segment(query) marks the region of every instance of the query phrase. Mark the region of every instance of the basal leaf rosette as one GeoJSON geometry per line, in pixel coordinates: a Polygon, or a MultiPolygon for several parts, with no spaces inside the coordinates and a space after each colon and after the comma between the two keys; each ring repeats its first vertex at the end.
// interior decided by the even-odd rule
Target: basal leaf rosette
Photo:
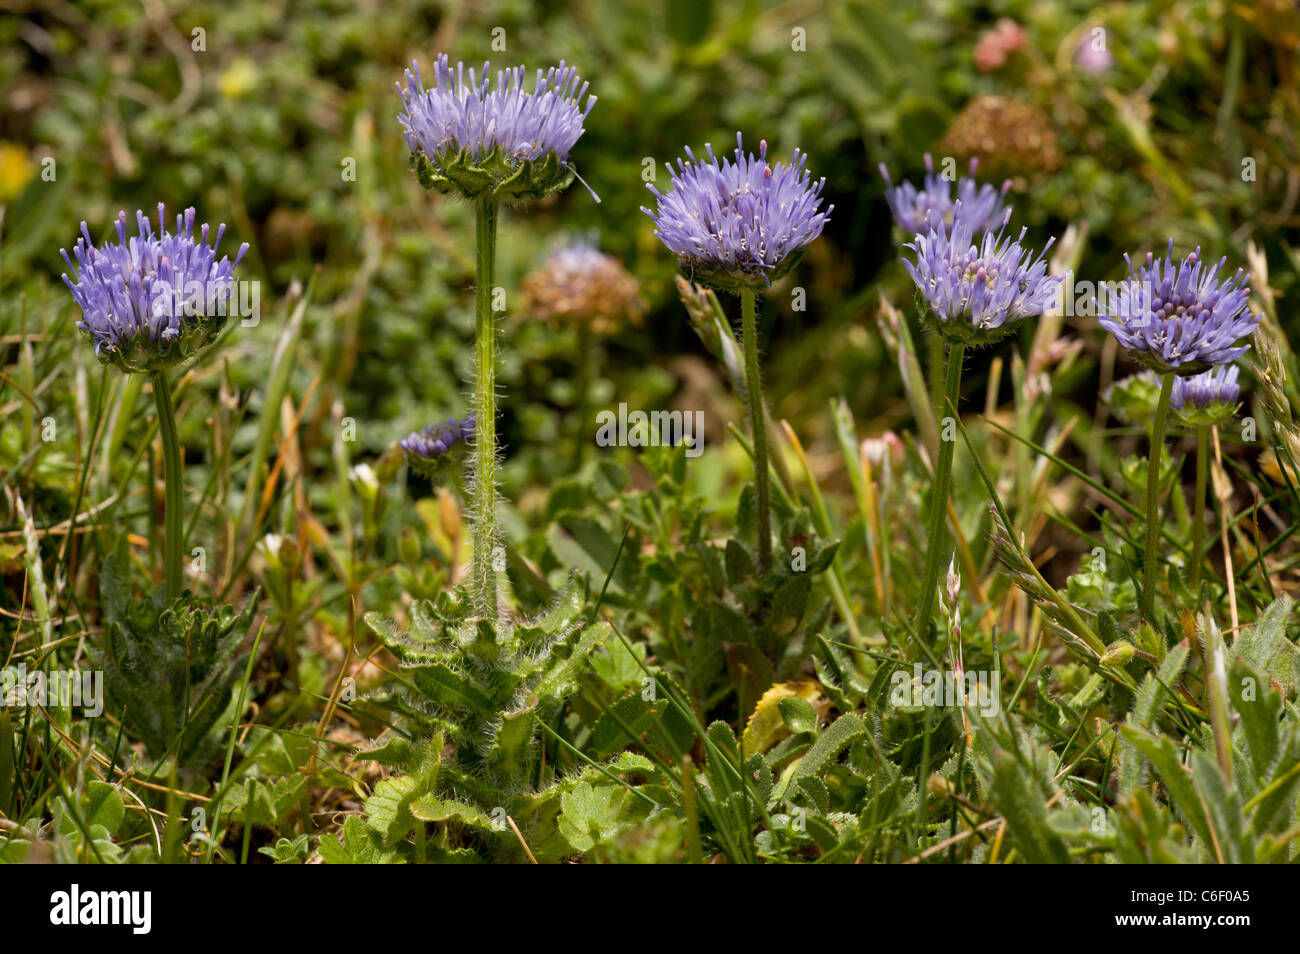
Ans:
{"type": "Polygon", "coordinates": [[[416,61],[405,73],[406,87],[397,86],[406,110],[399,115],[417,178],[423,187],[476,200],[518,201],[539,199],[568,187],[576,176],[568,155],[584,131],[583,122],[596,102],[574,67],[562,63],[544,72],[538,70],[531,91],[526,89],[526,69],[523,65],[490,74],[490,63],[484,63],[480,72],[457,63],[454,74],[445,53],[436,59],[434,85],[425,89],[416,61]]]}

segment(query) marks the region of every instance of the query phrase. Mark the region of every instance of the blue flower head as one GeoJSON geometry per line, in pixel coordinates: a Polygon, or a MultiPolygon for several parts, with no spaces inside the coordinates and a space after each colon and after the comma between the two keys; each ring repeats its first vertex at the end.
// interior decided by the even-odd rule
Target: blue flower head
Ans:
{"type": "Polygon", "coordinates": [[[127,239],[125,211],[118,213],[116,241],[95,247],[85,221],[71,258],[65,248],[60,253],[74,277],[62,276],[83,316],[78,326],[95,347],[96,357],[129,373],[150,373],[176,364],[211,342],[225,325],[234,286],[234,271],[249,246],[242,243],[233,261],[216,253],[226,226],[220,224],[210,245],[208,224],[203,224],[195,235],[195,211],[192,207],[176,217],[175,233],[166,231],[164,205],[158,204],[159,231],[155,234],[143,212],[137,212],[137,235],[127,239]]]}
{"type": "Polygon", "coordinates": [[[1135,359],[1160,374],[1171,372],[1181,376],[1195,375],[1215,365],[1230,364],[1250,349],[1248,344],[1237,344],[1253,332],[1261,318],[1248,310],[1250,291],[1242,269],[1225,280],[1218,278],[1226,259],[1207,267],[1201,259],[1199,248],[1177,263],[1173,259],[1173,243],[1170,239],[1167,257],[1159,259],[1148,253],[1145,265],[1136,270],[1126,254],[1132,280],[1122,282],[1110,301],[1100,301],[1099,321],[1135,359]]]}
{"type": "Polygon", "coordinates": [[[1219,424],[1235,415],[1240,405],[1239,367],[1227,364],[1193,376],[1180,376],[1175,378],[1170,400],[1171,406],[1183,421],[1191,426],[1219,424]]]}
{"type": "Polygon", "coordinates": [[[1047,275],[1046,252],[1055,241],[1051,239],[1038,255],[1024,246],[1025,228],[1016,238],[1004,237],[1003,232],[985,231],[977,240],[973,224],[960,201],[955,204],[951,227],[937,215],[932,213],[928,231],[904,246],[913,252],[915,261],[902,261],[928,306],[928,323],[950,341],[973,346],[988,345],[1010,334],[1022,320],[1042,314],[1055,301],[1062,279],[1047,275]]]}
{"type": "Polygon", "coordinates": [[[952,181],[934,171],[931,155],[926,152],[924,159],[926,170],[922,189],[905,180],[895,187],[885,165],[881,163],[878,169],[886,184],[885,196],[895,220],[906,235],[928,233],[931,217],[937,215],[950,230],[959,204],[976,234],[995,229],[1002,225],[1006,212],[1005,197],[1011,185],[1010,180],[1005,181],[1000,190],[988,184],[980,186],[975,179],[978,162],[975,158],[970,159],[969,174],[957,180],[955,199],[952,181]]]}
{"type": "Polygon", "coordinates": [[[450,418],[445,422],[410,434],[400,442],[407,463],[415,470],[430,478],[439,477],[456,458],[452,450],[459,445],[471,443],[475,430],[475,418],[472,414],[461,420],[450,418]]]}
{"type": "Polygon", "coordinates": [[[526,69],[523,65],[490,75],[490,64],[484,62],[481,73],[458,62],[453,74],[447,55],[440,53],[435,63],[434,86],[425,89],[416,61],[404,74],[407,87],[397,86],[406,111],[398,115],[421,185],[447,193],[457,193],[469,198],[536,199],[569,186],[575,175],[568,155],[584,131],[584,122],[596,102],[574,67],[563,64],[537,73],[531,90],[526,89],[526,69]]]}
{"type": "Polygon", "coordinates": [[[766,287],[792,269],[805,248],[820,235],[834,206],[821,210],[824,178],[814,183],[805,167],[807,157],[796,148],[791,163],[768,164],[766,141],[761,141],[758,157],[745,153],[739,132],[733,159],[719,161],[706,143],[707,162],[699,161],[688,147],[672,174],[670,191],[664,195],[651,182],[647,187],[657,198],[657,210],[641,209],[655,221],[655,234],[677,258],[692,280],[714,288],[735,291],[745,288],[766,287]]]}

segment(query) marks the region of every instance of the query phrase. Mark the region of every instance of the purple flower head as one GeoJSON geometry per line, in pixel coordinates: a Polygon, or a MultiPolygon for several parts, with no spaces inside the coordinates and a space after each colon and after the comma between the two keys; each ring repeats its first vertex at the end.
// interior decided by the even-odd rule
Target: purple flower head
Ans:
{"type": "Polygon", "coordinates": [[[906,234],[911,235],[928,232],[931,216],[938,215],[946,226],[951,228],[959,205],[975,233],[995,229],[1002,223],[1007,209],[1003,201],[1010,187],[1010,180],[1005,181],[1000,190],[988,184],[981,186],[974,179],[978,163],[974,157],[970,160],[969,175],[958,179],[955,200],[953,196],[952,182],[934,171],[931,155],[926,152],[924,159],[926,170],[923,187],[919,190],[910,182],[904,181],[895,187],[883,162],[878,168],[886,184],[886,199],[896,222],[906,234]]]}
{"type": "Polygon", "coordinates": [[[1083,71],[1092,74],[1099,74],[1108,69],[1113,63],[1113,57],[1106,46],[1104,28],[1093,28],[1088,37],[1081,40],[1077,46],[1074,55],[1074,64],[1083,71]],[[1100,34],[1096,30],[1103,30],[1100,34]]]}
{"type": "Polygon", "coordinates": [[[1011,333],[1021,320],[1041,314],[1055,301],[1062,279],[1048,275],[1045,256],[1054,238],[1036,256],[1022,244],[1027,230],[1023,229],[1015,239],[988,230],[976,241],[971,223],[958,201],[951,229],[937,215],[932,216],[928,233],[916,235],[913,242],[904,246],[914,252],[915,262],[904,259],[903,264],[928,304],[933,327],[950,340],[969,345],[991,344],[1011,333]]]}
{"type": "Polygon", "coordinates": [[[475,416],[471,414],[463,419],[450,418],[445,422],[410,434],[399,443],[409,465],[428,476],[435,476],[438,471],[451,460],[450,451],[459,444],[467,444],[472,441],[475,430],[475,416]]]}
{"type": "Polygon", "coordinates": [[[668,194],[660,193],[652,183],[647,186],[657,199],[657,211],[641,208],[656,224],[655,234],[676,257],[694,281],[716,288],[735,291],[745,287],[765,287],[792,268],[805,247],[820,235],[834,206],[820,210],[824,178],[814,183],[805,167],[807,157],[796,148],[791,163],[767,164],[767,141],[761,141],[758,157],[745,153],[740,132],[733,158],[719,161],[706,143],[707,163],[698,160],[688,146],[685,150],[688,160],[679,160],[668,194]]]}
{"type": "Polygon", "coordinates": [[[195,211],[192,207],[176,217],[176,233],[166,231],[164,205],[158,204],[159,231],[156,235],[143,212],[137,212],[137,236],[126,238],[126,212],[120,212],[117,221],[117,242],[95,247],[85,221],[73,253],[75,266],[66,249],[60,251],[76,281],[66,273],[62,276],[84,316],[78,326],[95,346],[96,356],[128,373],[147,373],[169,367],[211,342],[225,325],[234,284],[234,271],[249,246],[242,243],[233,262],[228,257],[217,258],[217,250],[226,226],[220,224],[210,245],[207,223],[194,235],[195,211]]]}
{"type": "Polygon", "coordinates": [[[497,72],[494,82],[487,62],[479,72],[458,62],[453,74],[447,54],[438,54],[433,87],[424,88],[417,61],[404,74],[407,87],[397,86],[406,110],[398,116],[422,184],[444,192],[457,191],[471,198],[485,196],[534,199],[567,186],[575,175],[568,161],[570,152],[584,131],[584,121],[597,101],[573,68],[562,63],[544,72],[538,69],[531,92],[526,90],[526,69],[523,65],[497,72]]]}
{"type": "Polygon", "coordinates": [[[1242,269],[1224,281],[1218,276],[1227,259],[1208,267],[1201,260],[1199,248],[1178,263],[1173,262],[1173,242],[1171,238],[1166,259],[1157,259],[1149,252],[1144,266],[1136,270],[1126,254],[1132,280],[1122,282],[1111,299],[1099,302],[1099,321],[1134,358],[1160,374],[1194,375],[1212,366],[1231,363],[1250,349],[1236,343],[1253,332],[1261,318],[1247,309],[1250,292],[1242,269]]]}
{"type": "Polygon", "coordinates": [[[1188,424],[1215,424],[1235,414],[1240,399],[1239,368],[1235,365],[1224,365],[1193,376],[1181,376],[1175,378],[1170,399],[1171,406],[1188,424]]]}

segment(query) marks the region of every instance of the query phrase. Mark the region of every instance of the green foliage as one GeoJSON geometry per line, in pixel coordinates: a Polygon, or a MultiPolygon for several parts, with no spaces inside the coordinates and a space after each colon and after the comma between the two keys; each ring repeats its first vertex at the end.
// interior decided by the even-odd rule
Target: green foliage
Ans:
{"type": "Polygon", "coordinates": [[[240,611],[186,594],[162,608],[151,600],[129,598],[118,555],[108,557],[101,575],[101,597],[106,625],[104,647],[94,651],[96,664],[102,667],[111,704],[156,761],[175,756],[180,765],[196,770],[214,754],[218,741],[212,733],[231,703],[232,691],[246,657],[237,653],[247,634],[257,603],[255,594],[240,611]]]}
{"type": "Polygon", "coordinates": [[[487,5],[454,17],[407,0],[371,9],[306,0],[281,17],[256,0],[145,7],[93,0],[0,20],[2,279],[0,310],[0,652],[6,671],[105,671],[106,718],[84,719],[63,705],[0,707],[0,862],[667,863],[672,862],[1165,863],[1296,862],[1300,751],[1295,593],[1300,560],[1295,315],[1300,235],[1287,201],[1297,174],[1296,15],[1287,4],[1183,4],[1174,23],[1158,6],[857,0],[800,7],[761,2],[487,5]],[[1088,295],[966,362],[948,528],[955,600],[944,590],[932,640],[913,631],[938,441],[952,437],[935,411],[935,344],[916,315],[875,166],[915,182],[927,152],[965,167],[960,121],[989,100],[1042,116],[1029,130],[979,125],[982,177],[1010,176],[1017,223],[1056,237],[1053,266],[1099,282],[1124,276],[1124,260],[1169,241],[1246,266],[1264,324],[1243,370],[1244,407],[1214,432],[1199,593],[1193,588],[1192,440],[1178,427],[1159,457],[1166,519],[1158,529],[1157,620],[1140,618],[1147,438],[1156,390],[1107,345],[1088,295]],[[574,174],[561,163],[409,159],[394,118],[401,66],[450,34],[453,60],[580,64],[599,99],[572,159],[603,199],[572,188],[507,215],[499,235],[502,534],[509,585],[501,626],[472,617],[461,590],[469,548],[453,460],[421,474],[393,446],[406,433],[463,412],[473,336],[471,210],[443,194],[538,199],[574,174]],[[263,287],[261,325],[228,324],[220,348],[176,374],[188,541],[207,558],[186,577],[194,593],[167,605],[133,595],[156,580],[161,547],[156,422],[144,383],[105,373],[81,338],[58,276],[81,219],[101,239],[119,209],[152,208],[159,199],[229,225],[227,241],[252,243],[240,274],[263,287]],[[736,301],[688,284],[638,208],[683,145],[725,152],[738,129],[782,158],[801,147],[837,212],[790,279],[775,275],[757,303],[771,453],[774,570],[759,574],[753,465],[736,301]],[[521,281],[563,233],[591,228],[637,279],[650,306],[643,326],[622,325],[596,344],[588,394],[577,391],[580,331],[551,328],[519,305],[521,281]],[[574,448],[579,412],[620,404],[704,411],[706,448],[574,448]],[[917,668],[987,677],[996,706],[895,702],[890,689],[917,668]],[[992,66],[976,48],[1002,16],[1024,29],[1024,44],[992,66]],[[1104,26],[1113,62],[1098,74],[1078,66],[1077,42],[1104,26]],[[257,615],[266,618],[251,658],[240,650],[257,615]],[[488,46],[496,24],[511,36],[505,59],[488,46]],[[186,48],[201,24],[208,49],[186,48]]]}
{"type": "Polygon", "coordinates": [[[412,606],[410,631],[404,631],[380,614],[368,614],[367,622],[401,663],[403,676],[428,705],[426,724],[437,727],[433,740],[419,750],[386,748],[383,759],[398,759],[406,775],[381,781],[367,803],[367,819],[390,846],[405,837],[418,822],[451,822],[489,836],[499,832],[508,810],[524,831],[535,832],[540,815],[554,811],[541,768],[540,726],[554,723],[592,664],[592,654],[613,636],[608,623],[589,620],[587,580],[576,570],[551,607],[535,619],[496,626],[484,619],[468,616],[466,604],[448,593],[412,606]],[[444,762],[444,741],[455,756],[444,762]]]}

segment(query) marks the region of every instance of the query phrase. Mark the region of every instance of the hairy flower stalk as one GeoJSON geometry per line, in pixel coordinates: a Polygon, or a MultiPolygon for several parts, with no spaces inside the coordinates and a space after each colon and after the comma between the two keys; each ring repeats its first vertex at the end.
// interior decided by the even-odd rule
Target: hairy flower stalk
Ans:
{"type": "Polygon", "coordinates": [[[561,63],[544,73],[539,70],[529,91],[524,66],[497,72],[494,83],[488,62],[478,71],[459,62],[453,72],[446,54],[437,56],[433,88],[424,87],[417,62],[405,74],[406,86],[397,85],[405,110],[399,117],[418,179],[423,187],[462,197],[474,203],[476,224],[476,336],[474,398],[475,435],[471,468],[472,508],[472,583],[475,614],[495,621],[500,616],[497,524],[495,351],[496,326],[492,303],[495,275],[495,247],[500,202],[539,199],[568,187],[576,175],[568,155],[584,131],[584,121],[596,101],[574,68],[561,63]]]}
{"type": "Polygon", "coordinates": [[[1164,429],[1176,378],[1196,375],[1215,365],[1228,364],[1247,352],[1250,345],[1237,343],[1254,331],[1261,318],[1248,310],[1250,291],[1242,269],[1227,279],[1218,278],[1226,258],[1209,267],[1201,260],[1199,248],[1176,263],[1173,258],[1173,242],[1171,238],[1165,259],[1157,259],[1149,252],[1142,268],[1135,268],[1127,255],[1131,281],[1122,283],[1113,301],[1103,302],[1098,314],[1100,324],[1111,332],[1132,357],[1153,370],[1161,378],[1161,393],[1151,433],[1151,452],[1148,463],[1145,549],[1143,553],[1142,618],[1153,620],[1158,559],[1159,523],[1159,461],[1163,451],[1164,429]]]}
{"type": "Polygon", "coordinates": [[[164,491],[164,589],[168,602],[180,595],[182,586],[182,564],[184,553],[182,512],[183,496],[182,463],[172,395],[165,370],[156,370],[151,376],[159,423],[159,434],[163,449],[164,491]]]}
{"type": "Polygon", "coordinates": [[[477,615],[496,620],[499,610],[497,564],[495,552],[499,545],[497,525],[495,350],[496,331],[491,299],[495,273],[495,249],[498,208],[495,200],[483,198],[476,201],[476,351],[474,401],[475,433],[472,481],[473,488],[472,553],[473,586],[477,615]]]}
{"type": "MultiPolygon", "coordinates": [[[[1013,333],[1024,319],[1042,314],[1052,304],[1062,279],[1047,275],[1046,251],[1053,245],[1051,239],[1038,255],[1022,245],[1025,229],[1014,240],[989,230],[975,238],[981,216],[972,216],[960,200],[955,203],[951,224],[932,212],[927,233],[919,234],[907,245],[915,259],[902,262],[929,307],[924,322],[946,342],[944,403],[940,409],[940,419],[959,413],[961,373],[966,348],[990,345],[1013,333]]],[[[929,513],[928,542],[917,621],[918,631],[929,632],[944,549],[944,527],[956,440],[940,440],[929,513]]],[[[1011,214],[1009,209],[1004,212],[1003,226],[1011,214]]]]}
{"type": "Polygon", "coordinates": [[[195,234],[196,211],[191,207],[176,217],[175,232],[167,232],[164,205],[158,204],[158,233],[142,212],[137,212],[137,235],[127,239],[125,211],[119,213],[116,225],[117,241],[94,246],[86,222],[71,256],[63,249],[62,256],[75,277],[62,276],[83,316],[78,325],[101,361],[129,374],[146,374],[151,380],[157,406],[164,475],[164,592],[169,602],[181,594],[183,557],[183,485],[180,446],[167,370],[213,342],[226,323],[234,284],[234,271],[249,246],[241,245],[233,261],[216,253],[226,226],[220,224],[210,244],[210,227],[203,223],[195,234]]]}
{"type": "Polygon", "coordinates": [[[820,235],[834,206],[821,210],[824,179],[814,182],[805,167],[807,156],[796,149],[791,164],[768,164],[764,139],[757,157],[744,151],[740,132],[732,158],[720,161],[706,143],[707,162],[699,160],[689,148],[672,173],[670,192],[662,193],[651,183],[646,186],[656,198],[656,211],[641,207],[655,222],[655,232],[693,282],[738,294],[742,301],[742,329],[748,399],[754,445],[759,571],[766,576],[771,570],[771,538],[766,428],[760,382],[754,296],[757,289],[765,288],[791,270],[809,244],[820,235]]]}
{"type": "Polygon", "coordinates": [[[1158,544],[1160,523],[1159,492],[1160,459],[1163,452],[1163,439],[1175,376],[1173,372],[1168,372],[1160,376],[1161,388],[1152,425],[1147,469],[1145,549],[1143,555],[1143,586],[1142,599],[1143,619],[1149,620],[1153,618],[1157,560],[1155,556],[1158,544]]]}
{"type": "Polygon", "coordinates": [[[1197,436],[1196,480],[1194,506],[1193,544],[1191,557],[1190,588],[1195,597],[1200,587],[1204,552],[1206,495],[1208,480],[1209,440],[1211,429],[1236,414],[1240,395],[1239,368],[1234,365],[1218,367],[1193,377],[1179,377],[1174,380],[1170,405],[1184,423],[1194,428],[1197,436]]]}
{"type": "Polygon", "coordinates": [[[745,363],[746,387],[750,413],[756,475],[756,506],[758,518],[758,555],[760,571],[766,575],[771,567],[770,498],[768,464],[767,432],[759,366],[754,291],[750,287],[741,290],[742,310],[742,341],[745,363]]]}

